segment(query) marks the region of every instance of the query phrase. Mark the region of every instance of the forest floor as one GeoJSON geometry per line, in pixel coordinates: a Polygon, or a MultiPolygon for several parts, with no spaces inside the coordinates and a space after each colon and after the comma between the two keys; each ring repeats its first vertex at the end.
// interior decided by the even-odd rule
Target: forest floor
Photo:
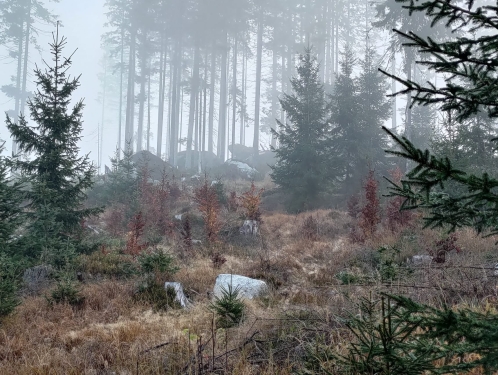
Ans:
{"type": "MultiPolygon", "coordinates": [[[[450,251],[444,264],[407,265],[406,258],[429,253],[448,235],[442,230],[423,229],[421,215],[416,215],[408,226],[392,231],[382,222],[374,235],[360,243],[350,239],[351,228],[357,225],[347,212],[333,209],[323,209],[296,215],[287,214],[280,209],[266,210],[274,205],[265,197],[260,230],[256,236],[244,236],[237,231],[242,223],[240,213],[224,211],[222,215],[223,226],[218,244],[209,246],[204,242],[186,253],[178,238],[159,243],[158,247],[173,255],[179,270],[169,281],[180,281],[193,306],[187,309],[156,310],[150,303],[136,301],[134,295],[141,275],[128,276],[122,273],[119,263],[131,261],[119,243],[79,257],[79,270],[85,277],[79,288],[85,302],[78,306],[48,303],[48,290],[39,295],[24,297],[14,313],[0,325],[0,374],[240,374],[294,374],[308,366],[310,348],[323,344],[339,353],[344,353],[353,337],[343,324],[343,319],[358,313],[361,299],[377,299],[383,292],[408,296],[416,301],[438,307],[447,306],[495,312],[498,305],[497,282],[493,267],[497,260],[495,238],[484,238],[467,229],[457,230],[454,245],[459,251],[450,251]],[[230,329],[217,328],[210,296],[217,274],[232,273],[264,280],[270,285],[269,295],[255,300],[245,301],[246,311],[243,323],[230,329]],[[214,250],[222,255],[227,261],[218,267],[211,261],[214,250]]],[[[202,220],[193,220],[193,239],[202,237],[202,220]]],[[[186,200],[177,204],[172,215],[192,205],[186,200]]],[[[249,185],[239,184],[228,188],[244,191],[249,185]]],[[[332,369],[334,365],[322,363],[322,367],[332,369]]]]}

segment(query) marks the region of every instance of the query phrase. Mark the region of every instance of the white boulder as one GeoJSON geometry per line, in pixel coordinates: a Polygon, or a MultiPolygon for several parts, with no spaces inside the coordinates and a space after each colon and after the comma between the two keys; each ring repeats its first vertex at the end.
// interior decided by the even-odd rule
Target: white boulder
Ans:
{"type": "Polygon", "coordinates": [[[268,292],[268,286],[264,281],[250,278],[244,276],[229,274],[221,274],[217,277],[214,288],[213,293],[215,297],[220,298],[223,296],[223,292],[222,288],[228,291],[229,284],[231,285],[233,290],[238,289],[239,291],[238,295],[242,298],[248,299],[252,299],[260,296],[268,292]]]}
{"type": "Polygon", "coordinates": [[[175,290],[176,294],[175,301],[179,303],[182,308],[186,308],[189,307],[190,303],[184,293],[181,283],[177,282],[165,282],[164,288],[166,289],[168,288],[172,288],[175,290]]]}

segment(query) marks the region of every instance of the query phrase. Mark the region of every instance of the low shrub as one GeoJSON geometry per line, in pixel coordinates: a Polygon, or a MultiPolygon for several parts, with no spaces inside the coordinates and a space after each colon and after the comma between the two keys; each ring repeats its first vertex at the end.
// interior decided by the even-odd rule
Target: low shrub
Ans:
{"type": "Polygon", "coordinates": [[[147,303],[152,305],[154,309],[160,311],[160,310],[165,311],[171,308],[175,309],[180,308],[180,304],[176,300],[176,290],[172,287],[164,288],[163,285],[151,279],[147,279],[140,283],[134,294],[134,300],[137,302],[147,303]]]}
{"type": "Polygon", "coordinates": [[[85,302],[85,297],[81,295],[80,290],[76,283],[70,274],[62,274],[57,278],[57,282],[55,288],[51,292],[49,297],[46,297],[50,305],[62,303],[66,303],[72,306],[76,307],[80,307],[85,302]]]}
{"type": "Polygon", "coordinates": [[[137,264],[130,255],[122,254],[114,251],[112,252],[98,251],[88,255],[80,255],[77,260],[77,267],[78,271],[95,275],[100,275],[115,278],[124,279],[129,278],[137,274],[138,270],[137,264]]]}
{"type": "Polygon", "coordinates": [[[0,254],[0,317],[5,316],[11,313],[20,302],[19,301],[17,295],[17,289],[18,285],[17,278],[17,268],[13,261],[5,255],[0,254]]]}

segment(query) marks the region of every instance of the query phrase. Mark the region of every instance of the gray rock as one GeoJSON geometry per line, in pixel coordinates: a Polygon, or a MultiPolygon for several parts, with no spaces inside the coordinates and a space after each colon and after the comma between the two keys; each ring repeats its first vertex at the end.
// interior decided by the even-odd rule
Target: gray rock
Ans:
{"type": "Polygon", "coordinates": [[[268,292],[268,288],[267,283],[263,281],[250,278],[244,276],[229,274],[221,274],[217,277],[214,288],[213,293],[215,297],[220,298],[224,295],[222,289],[228,290],[229,285],[232,285],[232,291],[239,287],[239,297],[247,299],[252,299],[261,296],[268,292]]]}
{"type": "Polygon", "coordinates": [[[433,262],[433,257],[429,255],[414,255],[414,256],[407,258],[407,264],[414,265],[414,266],[427,265],[433,262]]]}
{"type": "Polygon", "coordinates": [[[259,224],[257,220],[245,220],[243,225],[239,230],[240,233],[246,235],[254,235],[258,233],[259,228],[259,224]]]}
{"type": "Polygon", "coordinates": [[[168,163],[164,161],[159,157],[155,155],[148,151],[144,150],[137,153],[131,156],[131,159],[137,169],[147,167],[149,171],[149,176],[152,184],[154,180],[161,181],[163,172],[171,176],[173,172],[172,166],[168,163]]]}
{"type": "Polygon", "coordinates": [[[191,304],[188,300],[184,293],[181,283],[177,282],[165,282],[164,288],[167,289],[168,287],[172,287],[175,291],[176,292],[176,296],[175,300],[179,303],[182,308],[186,308],[190,306],[191,304]]]}
{"type": "Polygon", "coordinates": [[[250,166],[246,163],[240,161],[234,160],[227,160],[226,163],[228,165],[232,165],[237,168],[238,171],[244,175],[245,175],[245,177],[250,179],[254,177],[258,172],[258,171],[250,166]]]}
{"type": "Polygon", "coordinates": [[[54,272],[53,268],[49,265],[39,265],[34,267],[26,269],[23,274],[24,292],[29,295],[35,295],[39,294],[42,290],[47,288],[50,284],[50,279],[54,272]]]}

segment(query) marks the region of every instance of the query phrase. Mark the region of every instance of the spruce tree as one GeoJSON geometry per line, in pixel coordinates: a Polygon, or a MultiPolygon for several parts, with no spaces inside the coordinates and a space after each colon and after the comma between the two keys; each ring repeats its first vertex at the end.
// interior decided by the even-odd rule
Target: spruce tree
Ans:
{"type": "Polygon", "coordinates": [[[331,118],[333,126],[332,132],[333,138],[334,152],[338,157],[340,161],[341,173],[344,176],[343,187],[348,188],[353,177],[362,173],[357,173],[357,168],[359,164],[359,158],[363,145],[356,140],[361,139],[361,130],[359,124],[359,105],[357,93],[357,86],[353,75],[353,71],[356,60],[352,48],[346,44],[340,63],[340,71],[337,75],[334,90],[331,96],[331,118]]]}
{"type": "MultiPolygon", "coordinates": [[[[8,254],[12,255],[16,253],[19,244],[16,238],[16,234],[23,223],[23,219],[21,205],[22,200],[21,183],[12,180],[8,178],[8,163],[9,159],[0,156],[0,254],[8,254]]],[[[0,155],[4,149],[4,145],[0,143],[0,155]]]]}
{"type": "Polygon", "coordinates": [[[45,256],[44,260],[56,263],[65,261],[64,258],[74,250],[77,244],[82,221],[90,216],[98,213],[99,209],[82,207],[86,196],[85,191],[93,185],[92,179],[95,169],[88,156],[79,156],[78,142],[81,138],[83,101],[79,101],[70,109],[71,96],[79,85],[79,77],[73,78],[66,75],[71,65],[71,57],[66,58],[61,55],[67,40],[59,36],[57,30],[50,45],[53,64],[44,70],[36,68],[35,72],[37,91],[32,99],[28,103],[31,117],[35,124],[29,126],[25,117],[21,116],[17,124],[7,116],[7,126],[13,137],[19,146],[19,152],[29,154],[28,161],[18,156],[13,159],[13,168],[20,172],[29,183],[29,188],[26,192],[27,206],[27,237],[30,241],[29,246],[30,255],[34,257],[45,256]]]}
{"type": "MultiPolygon", "coordinates": [[[[444,23],[454,31],[465,31],[470,32],[480,29],[489,31],[493,37],[485,33],[468,38],[467,36],[456,36],[447,41],[438,41],[433,38],[420,36],[410,32],[395,31],[406,39],[407,45],[436,58],[431,60],[427,59],[424,63],[430,70],[448,75],[443,86],[437,87],[431,83],[421,84],[385,73],[401,83],[406,87],[397,94],[414,93],[413,99],[415,103],[424,105],[437,104],[444,111],[451,114],[457,122],[462,122],[480,113],[485,113],[492,118],[498,117],[498,77],[496,73],[498,62],[494,57],[497,51],[494,37],[498,24],[495,14],[497,7],[476,5],[473,0],[466,0],[464,6],[453,1],[433,0],[426,1],[419,4],[412,0],[398,0],[412,13],[425,12],[426,16],[432,20],[433,24],[444,23]]],[[[449,225],[450,229],[468,225],[479,231],[489,230],[493,234],[498,234],[498,179],[491,177],[487,170],[480,175],[465,172],[456,167],[454,162],[445,155],[439,157],[419,148],[410,140],[404,137],[400,137],[385,129],[397,143],[400,149],[391,153],[413,161],[415,166],[407,175],[401,186],[393,186],[391,194],[406,197],[405,208],[422,207],[428,208],[430,213],[426,220],[426,224],[433,227],[449,225]],[[462,193],[457,195],[437,194],[436,189],[445,190],[448,185],[457,186],[462,193]]]]}
{"type": "Polygon", "coordinates": [[[282,108],[286,113],[288,122],[284,124],[277,120],[278,131],[272,130],[273,135],[278,139],[279,148],[275,149],[277,162],[272,168],[271,178],[289,195],[288,208],[292,211],[300,211],[312,208],[317,202],[321,193],[325,192],[330,186],[336,175],[330,152],[330,130],[328,109],[323,86],[319,79],[319,66],[309,47],[304,52],[299,58],[300,63],[297,69],[297,76],[291,79],[293,94],[285,94],[280,101],[282,108]]]}
{"type": "Polygon", "coordinates": [[[374,169],[382,173],[388,170],[388,163],[383,150],[387,145],[387,138],[380,127],[389,116],[390,104],[385,96],[386,78],[375,68],[375,50],[368,49],[363,60],[359,62],[361,70],[357,78],[353,77],[353,70],[357,63],[352,49],[347,45],[342,54],[341,69],[337,77],[331,100],[333,147],[338,163],[342,167],[343,189],[349,193],[361,188],[361,179],[365,177],[370,169],[374,169]]]}
{"type": "Polygon", "coordinates": [[[386,134],[382,131],[381,126],[390,116],[390,111],[391,105],[390,101],[385,95],[387,87],[386,77],[379,72],[377,68],[378,58],[373,48],[368,48],[364,58],[360,63],[361,70],[356,82],[358,92],[357,96],[358,108],[358,124],[360,132],[357,142],[362,145],[359,155],[357,157],[357,164],[365,166],[361,173],[362,178],[368,173],[367,165],[379,172],[385,172],[392,167],[388,162],[382,149],[387,148],[387,139],[386,134]]]}

